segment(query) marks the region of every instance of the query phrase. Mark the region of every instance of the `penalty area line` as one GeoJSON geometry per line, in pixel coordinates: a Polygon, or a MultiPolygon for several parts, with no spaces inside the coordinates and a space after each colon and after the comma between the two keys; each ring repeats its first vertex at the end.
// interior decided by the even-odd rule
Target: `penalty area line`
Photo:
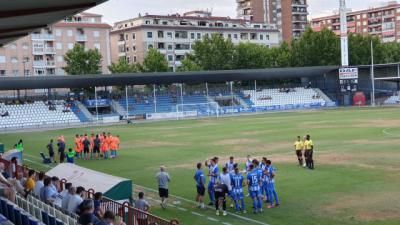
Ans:
{"type": "Polygon", "coordinates": [[[386,128],[382,130],[382,133],[388,136],[395,137],[400,137],[400,136],[398,133],[397,135],[390,132],[388,131],[392,128],[386,128]]]}

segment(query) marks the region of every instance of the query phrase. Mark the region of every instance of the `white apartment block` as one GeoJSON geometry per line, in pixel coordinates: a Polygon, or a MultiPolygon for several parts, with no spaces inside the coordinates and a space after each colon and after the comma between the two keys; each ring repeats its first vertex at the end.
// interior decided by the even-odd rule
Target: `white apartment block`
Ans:
{"type": "Polygon", "coordinates": [[[222,35],[225,39],[231,39],[234,44],[245,42],[254,43],[269,47],[277,46],[280,42],[279,37],[279,30],[273,25],[262,23],[252,23],[249,21],[241,19],[232,19],[228,17],[216,17],[211,15],[211,13],[202,11],[193,11],[181,15],[177,14],[171,15],[146,15],[136,18],[119,22],[115,24],[111,32],[110,38],[111,42],[111,58],[113,62],[117,62],[121,57],[132,63],[139,63],[143,62],[147,51],[152,48],[159,50],[165,56],[169,63],[169,67],[171,71],[175,71],[180,65],[186,54],[191,53],[193,44],[205,36],[209,36],[215,33],[222,35]]]}
{"type": "Polygon", "coordinates": [[[108,66],[111,60],[110,41],[109,36],[111,28],[108,24],[102,23],[102,16],[97,14],[87,13],[84,12],[68,18],[52,25],[47,28],[39,30],[25,37],[10,43],[0,49],[0,83],[1,81],[1,76],[34,76],[57,75],[65,75],[63,68],[65,67],[64,56],[67,51],[73,48],[74,44],[81,44],[87,49],[93,49],[97,48],[100,52],[102,56],[102,73],[108,73],[108,66]]]}

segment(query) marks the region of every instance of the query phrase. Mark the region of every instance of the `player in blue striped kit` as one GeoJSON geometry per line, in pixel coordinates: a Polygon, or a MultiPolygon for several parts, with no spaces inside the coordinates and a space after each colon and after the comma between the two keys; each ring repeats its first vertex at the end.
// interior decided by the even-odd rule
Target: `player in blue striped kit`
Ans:
{"type": "Polygon", "coordinates": [[[235,166],[234,173],[231,177],[232,185],[232,196],[235,202],[236,210],[237,213],[244,212],[242,213],[246,213],[244,201],[243,186],[244,177],[240,174],[239,169],[240,168],[236,167],[235,166]],[[240,205],[239,203],[240,200],[240,205]]]}
{"type": "Polygon", "coordinates": [[[251,172],[247,174],[247,183],[249,186],[249,194],[253,201],[253,213],[255,214],[261,212],[262,212],[262,198],[260,184],[261,186],[261,174],[258,169],[254,167],[254,164],[250,164],[249,168],[251,172]]]}
{"type": "Polygon", "coordinates": [[[268,208],[280,207],[278,206],[280,205],[277,193],[275,189],[275,179],[274,181],[275,175],[275,169],[272,165],[271,159],[266,161],[267,167],[267,171],[266,171],[268,183],[268,192],[267,198],[269,202],[270,206],[269,204],[268,208]],[[275,206],[274,204],[275,201],[275,206]]]}
{"type": "Polygon", "coordinates": [[[209,164],[207,160],[205,163],[205,164],[209,169],[209,171],[208,176],[210,177],[208,187],[208,192],[210,200],[210,203],[207,205],[211,205],[210,206],[215,204],[215,194],[214,187],[217,183],[217,179],[219,175],[218,161],[218,157],[215,157],[209,161],[211,162],[209,164]]]}
{"type": "Polygon", "coordinates": [[[262,171],[262,177],[261,192],[264,197],[265,197],[265,201],[267,202],[269,201],[268,196],[268,186],[267,169],[267,158],[265,157],[262,158],[262,164],[261,162],[260,167],[262,171]]]}

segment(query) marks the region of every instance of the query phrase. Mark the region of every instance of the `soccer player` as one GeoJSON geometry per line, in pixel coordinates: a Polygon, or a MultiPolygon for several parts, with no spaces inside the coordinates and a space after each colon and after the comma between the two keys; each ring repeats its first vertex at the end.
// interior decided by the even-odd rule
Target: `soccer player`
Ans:
{"type": "Polygon", "coordinates": [[[233,174],[234,172],[234,165],[235,165],[234,161],[234,157],[232,156],[230,156],[229,161],[230,162],[227,162],[225,166],[227,169],[228,173],[233,174]]]}
{"type": "Polygon", "coordinates": [[[94,145],[95,136],[94,133],[92,133],[90,139],[90,159],[93,159],[93,155],[94,145]]]}
{"type": "Polygon", "coordinates": [[[46,146],[48,150],[49,154],[49,155],[51,162],[55,162],[53,163],[57,162],[54,160],[54,150],[53,143],[53,139],[51,139],[47,146],[46,146]]]}
{"type": "Polygon", "coordinates": [[[245,168],[247,173],[252,172],[250,170],[250,166],[252,163],[251,156],[249,155],[247,155],[247,159],[245,164],[245,168]]]}
{"type": "Polygon", "coordinates": [[[275,189],[275,179],[274,181],[275,175],[275,169],[272,165],[272,164],[271,160],[267,160],[267,167],[268,165],[267,171],[268,185],[268,199],[270,204],[268,207],[268,208],[272,208],[277,207],[280,205],[277,193],[275,189]],[[275,200],[275,204],[274,206],[274,202],[275,200]]]}
{"type": "Polygon", "coordinates": [[[90,141],[86,133],[85,135],[82,142],[83,150],[83,154],[84,160],[89,160],[90,158],[89,152],[90,148],[90,141]]]}
{"type": "Polygon", "coordinates": [[[75,152],[78,153],[77,156],[79,159],[80,144],[81,146],[79,134],[76,134],[74,142],[75,142],[75,152]]]}
{"type": "Polygon", "coordinates": [[[294,143],[295,153],[296,153],[299,164],[301,166],[303,165],[303,161],[302,152],[304,145],[303,141],[302,141],[300,136],[297,136],[297,140],[294,143]]]}
{"type": "Polygon", "coordinates": [[[201,163],[198,163],[197,165],[197,169],[194,176],[194,180],[196,181],[196,187],[197,191],[196,202],[198,202],[198,207],[202,209],[206,208],[205,207],[204,204],[205,186],[206,179],[203,172],[201,163]]]}
{"type": "Polygon", "coordinates": [[[262,212],[262,197],[260,189],[261,182],[261,178],[260,174],[253,164],[252,163],[249,167],[250,171],[247,175],[247,184],[249,187],[249,192],[251,199],[252,197],[253,205],[253,213],[255,214],[259,212],[262,212]]]}
{"type": "Polygon", "coordinates": [[[220,208],[222,207],[223,212],[223,216],[225,216],[227,215],[226,208],[226,196],[228,192],[228,188],[225,184],[217,183],[214,188],[215,192],[215,197],[216,201],[215,205],[216,209],[216,215],[219,216],[220,214],[220,208]]]}
{"type": "Polygon", "coordinates": [[[93,153],[96,159],[99,159],[100,149],[101,145],[101,141],[98,134],[97,136],[96,134],[96,136],[93,142],[93,153]]]}
{"type": "Polygon", "coordinates": [[[237,214],[241,212],[246,213],[244,201],[243,186],[244,177],[240,174],[239,169],[238,167],[235,167],[234,171],[236,172],[231,176],[232,190],[232,195],[235,202],[236,210],[237,214]],[[239,202],[240,200],[240,204],[239,206],[239,202]]]}
{"type": "Polygon", "coordinates": [[[215,204],[215,198],[214,187],[216,183],[218,177],[219,171],[218,164],[218,159],[219,158],[215,157],[209,161],[211,162],[209,164],[207,160],[205,163],[205,164],[209,169],[209,171],[208,176],[210,177],[208,187],[208,192],[210,200],[210,202],[211,203],[207,204],[211,206],[215,204]]]}
{"type": "Polygon", "coordinates": [[[115,138],[114,136],[114,139],[116,147],[114,155],[114,157],[117,157],[117,152],[119,151],[120,147],[120,136],[118,135],[117,134],[115,138]]]}
{"type": "Polygon", "coordinates": [[[268,167],[267,164],[267,158],[265,157],[262,158],[262,163],[260,164],[260,168],[262,172],[262,179],[261,192],[264,197],[266,202],[270,201],[269,200],[268,197],[268,180],[266,176],[267,172],[266,172],[268,167]]]}
{"type": "Polygon", "coordinates": [[[310,169],[314,169],[313,152],[313,141],[311,139],[310,135],[306,135],[306,139],[304,143],[305,152],[306,162],[306,166],[310,169]]]}

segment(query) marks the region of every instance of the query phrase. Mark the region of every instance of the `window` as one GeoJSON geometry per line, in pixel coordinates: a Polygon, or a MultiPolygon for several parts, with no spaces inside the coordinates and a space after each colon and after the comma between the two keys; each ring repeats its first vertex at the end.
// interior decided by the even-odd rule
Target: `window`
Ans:
{"type": "Polygon", "coordinates": [[[356,18],[359,19],[361,18],[361,15],[357,15],[356,18]]]}
{"type": "Polygon", "coordinates": [[[191,33],[191,39],[195,39],[195,33],[191,33]]]}
{"type": "Polygon", "coordinates": [[[362,17],[363,18],[367,18],[367,14],[363,14],[362,17]]]}
{"type": "Polygon", "coordinates": [[[62,30],[58,29],[56,29],[55,32],[56,36],[58,36],[58,37],[62,36],[62,30]]]}
{"type": "Polygon", "coordinates": [[[23,63],[26,63],[30,61],[30,58],[25,56],[24,58],[23,56],[23,63]]]}
{"type": "Polygon", "coordinates": [[[270,40],[270,37],[267,33],[266,38],[266,40],[270,40]]]}
{"type": "Polygon", "coordinates": [[[129,38],[127,33],[125,36],[125,40],[128,40],[129,38]]]}
{"type": "Polygon", "coordinates": [[[357,24],[356,22],[357,26],[361,26],[361,22],[357,22],[357,24]]]}
{"type": "Polygon", "coordinates": [[[187,39],[188,37],[188,32],[186,31],[175,31],[175,38],[180,39],[187,39]]]}
{"type": "Polygon", "coordinates": [[[132,51],[136,51],[136,46],[134,46],[136,45],[132,46],[132,51]]]}
{"type": "Polygon", "coordinates": [[[228,34],[228,39],[231,39],[232,37],[232,35],[230,34],[228,34]]]}
{"type": "Polygon", "coordinates": [[[173,60],[173,55],[168,55],[167,57],[169,62],[172,62],[173,60]]]}
{"type": "Polygon", "coordinates": [[[22,44],[22,48],[25,50],[27,50],[29,47],[29,43],[26,43],[26,42],[22,44]]]}
{"type": "Polygon", "coordinates": [[[18,58],[16,57],[11,57],[11,63],[15,63],[13,64],[18,63],[18,58]]]}
{"type": "Polygon", "coordinates": [[[168,50],[172,50],[173,48],[173,46],[172,45],[168,45],[168,50]]]}
{"type": "Polygon", "coordinates": [[[12,75],[14,76],[18,76],[19,72],[18,70],[12,70],[12,75]]]}
{"type": "Polygon", "coordinates": [[[62,50],[62,43],[56,43],[56,49],[58,50],[62,50]]]}
{"type": "Polygon", "coordinates": [[[73,31],[72,30],[68,30],[67,32],[67,36],[70,37],[74,36],[73,35],[73,31]]]}
{"type": "Polygon", "coordinates": [[[63,62],[63,56],[57,56],[57,62],[63,62]]]}
{"type": "Polygon", "coordinates": [[[11,49],[16,49],[17,47],[16,43],[11,43],[10,46],[11,49]]]}
{"type": "Polygon", "coordinates": [[[264,37],[261,33],[259,36],[260,41],[261,40],[263,40],[263,36],[264,37]]]}
{"type": "Polygon", "coordinates": [[[201,33],[197,33],[197,39],[201,39],[201,33]]]}
{"type": "Polygon", "coordinates": [[[158,34],[158,38],[164,38],[164,32],[162,31],[158,31],[157,34],[158,34]]]}
{"type": "Polygon", "coordinates": [[[150,24],[151,22],[147,20],[146,19],[145,24],[150,24]]]}
{"type": "Polygon", "coordinates": [[[130,50],[129,46],[126,46],[126,52],[129,52],[129,48],[130,50]]]}
{"type": "Polygon", "coordinates": [[[367,25],[367,21],[363,21],[363,24],[364,26],[367,25]]]}
{"type": "Polygon", "coordinates": [[[5,76],[6,72],[5,70],[0,70],[0,76],[5,76]]]}
{"type": "Polygon", "coordinates": [[[137,57],[135,55],[133,58],[133,62],[137,62],[137,57]]]}
{"type": "Polygon", "coordinates": [[[31,70],[27,69],[25,70],[24,71],[24,76],[29,76],[30,75],[30,71],[31,70]]]}
{"type": "Polygon", "coordinates": [[[148,49],[153,49],[155,47],[151,44],[149,44],[148,47],[148,49]]]}
{"type": "Polygon", "coordinates": [[[167,36],[168,38],[172,38],[172,32],[167,32],[167,36]]]}
{"type": "Polygon", "coordinates": [[[147,38],[152,38],[153,37],[153,33],[151,32],[147,32],[147,38]]]}
{"type": "Polygon", "coordinates": [[[134,33],[132,33],[132,39],[135,40],[136,38],[136,34],[134,33]]]}
{"type": "Polygon", "coordinates": [[[94,48],[100,50],[100,43],[95,43],[94,46],[94,48]]]}
{"type": "Polygon", "coordinates": [[[95,37],[99,37],[100,36],[100,32],[98,31],[93,31],[93,36],[95,37]]]}
{"type": "Polygon", "coordinates": [[[68,43],[68,49],[73,49],[74,45],[73,43],[68,43]]]}
{"type": "Polygon", "coordinates": [[[234,34],[234,39],[238,39],[238,34],[234,34]]]}
{"type": "Polygon", "coordinates": [[[255,33],[250,33],[250,39],[253,40],[257,40],[257,34],[255,33]]]}

